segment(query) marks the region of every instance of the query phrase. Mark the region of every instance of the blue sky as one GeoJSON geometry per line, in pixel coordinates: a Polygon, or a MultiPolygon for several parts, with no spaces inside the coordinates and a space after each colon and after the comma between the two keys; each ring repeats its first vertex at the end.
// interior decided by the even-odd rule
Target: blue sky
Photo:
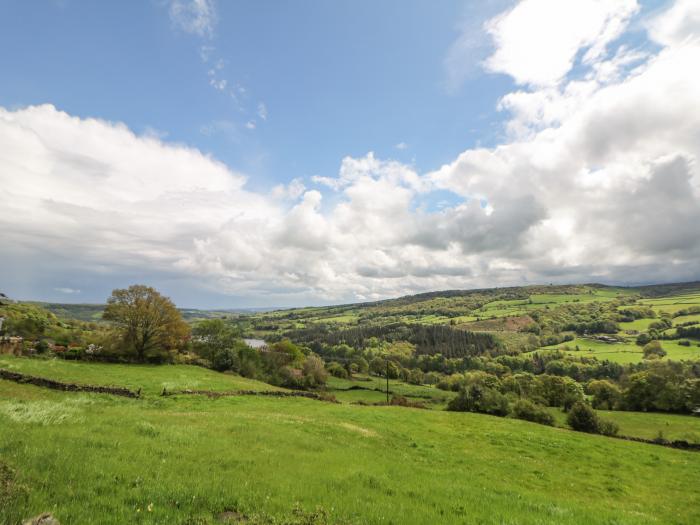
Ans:
{"type": "Polygon", "coordinates": [[[0,55],[0,67],[8,72],[0,88],[0,103],[8,107],[50,102],[70,114],[124,122],[136,132],[152,129],[163,134],[166,141],[182,142],[205,151],[250,176],[251,188],[260,189],[274,182],[315,175],[334,175],[343,156],[360,156],[372,151],[384,158],[395,158],[427,170],[451,161],[462,150],[479,142],[494,143],[501,117],[494,111],[497,100],[513,83],[506,75],[473,74],[461,87],[449,87],[443,60],[464,19],[472,16],[484,21],[507,2],[485,2],[479,7],[465,7],[463,2],[348,1],[334,2],[218,2],[212,36],[188,33],[170,19],[166,3],[157,1],[104,3],[69,0],[46,3],[42,9],[28,2],[12,2],[4,7],[0,46],[17,51],[0,55]],[[220,59],[224,63],[216,78],[228,81],[223,93],[210,86],[208,73],[220,59]],[[269,117],[264,121],[256,114],[260,103],[265,104],[269,117]],[[210,47],[208,63],[202,60],[202,46],[210,47]],[[228,91],[243,88],[236,102],[228,91]],[[254,120],[255,130],[244,127],[254,120]],[[394,147],[404,142],[405,150],[394,147]]]}
{"type": "Polygon", "coordinates": [[[42,3],[10,1],[0,5],[0,195],[6,204],[0,212],[0,242],[8,248],[0,268],[0,289],[19,298],[77,302],[103,300],[112,288],[138,282],[156,285],[185,306],[281,306],[366,300],[437,289],[550,282],[652,282],[696,278],[699,244],[693,225],[700,216],[694,127],[700,117],[692,98],[697,78],[693,64],[700,10],[693,0],[573,0],[565,6],[556,0],[264,2],[227,2],[216,0],[162,0],[115,2],[56,0],[42,3]],[[649,228],[638,206],[667,210],[668,220],[649,228]]]}

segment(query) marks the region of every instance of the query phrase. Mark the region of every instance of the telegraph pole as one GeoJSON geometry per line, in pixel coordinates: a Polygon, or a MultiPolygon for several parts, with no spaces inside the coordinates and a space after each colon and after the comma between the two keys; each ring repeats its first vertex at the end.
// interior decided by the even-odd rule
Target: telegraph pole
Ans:
{"type": "Polygon", "coordinates": [[[388,405],[389,403],[389,376],[388,378],[389,372],[389,362],[387,358],[386,361],[386,401],[388,405]]]}

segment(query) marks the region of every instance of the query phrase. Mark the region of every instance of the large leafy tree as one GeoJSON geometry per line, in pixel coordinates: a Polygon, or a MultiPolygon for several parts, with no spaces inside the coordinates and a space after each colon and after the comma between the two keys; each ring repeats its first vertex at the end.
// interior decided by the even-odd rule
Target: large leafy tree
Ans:
{"type": "Polygon", "coordinates": [[[108,301],[102,318],[113,322],[119,331],[124,345],[136,354],[139,360],[143,361],[149,355],[158,355],[181,346],[189,334],[189,326],[184,320],[172,301],[168,298],[163,296],[153,288],[142,285],[133,285],[126,289],[115,289],[108,301]]]}

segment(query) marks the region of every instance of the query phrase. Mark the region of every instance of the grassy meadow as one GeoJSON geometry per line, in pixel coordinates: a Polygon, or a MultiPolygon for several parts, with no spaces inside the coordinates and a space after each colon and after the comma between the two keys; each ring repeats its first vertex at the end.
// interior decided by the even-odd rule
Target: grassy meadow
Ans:
{"type": "Polygon", "coordinates": [[[105,386],[121,386],[135,391],[141,388],[143,394],[158,395],[165,389],[170,390],[198,389],[219,391],[240,390],[277,390],[277,387],[231,374],[224,374],[200,367],[189,365],[158,365],[91,363],[58,359],[29,359],[0,354],[0,368],[22,373],[64,382],[105,386]]]}
{"type": "MultiPolygon", "coordinates": [[[[327,403],[312,400],[245,397],[210,399],[198,396],[159,397],[150,393],[138,401],[109,396],[57,392],[0,380],[0,458],[4,480],[0,487],[0,523],[12,525],[29,516],[50,510],[62,523],[131,523],[218,524],[224,512],[236,522],[314,523],[308,515],[320,507],[327,523],[358,523],[639,524],[654,523],[687,524],[700,522],[700,454],[613,439],[478,414],[327,403]]],[[[146,367],[135,367],[130,379],[146,384],[156,381],[146,367]]],[[[76,377],[84,367],[86,383],[94,375],[94,366],[77,364],[76,377]]],[[[182,368],[184,376],[197,369],[182,368]]]]}
{"type": "MultiPolygon", "coordinates": [[[[354,401],[375,402],[386,402],[386,379],[380,377],[358,374],[351,379],[342,379],[334,377],[329,377],[327,385],[330,393],[334,394],[339,399],[350,399],[354,401]]],[[[394,379],[389,379],[389,390],[390,396],[396,395],[403,396],[412,401],[425,403],[427,407],[444,406],[456,393],[444,391],[432,386],[408,384],[394,379]]]]}
{"type": "MultiPolygon", "coordinates": [[[[638,412],[597,410],[597,414],[602,418],[616,423],[620,427],[619,435],[653,440],[659,437],[671,441],[686,441],[690,443],[700,444],[700,417],[665,413],[638,412]]],[[[563,428],[568,428],[566,421],[567,414],[560,409],[551,407],[549,411],[554,418],[557,426],[563,428]]]]}
{"type": "MultiPolygon", "coordinates": [[[[563,349],[567,354],[578,357],[594,357],[600,360],[608,360],[622,364],[635,363],[640,362],[643,358],[643,352],[642,347],[636,344],[633,338],[617,343],[609,343],[585,337],[577,337],[573,340],[549,348],[563,349]]],[[[690,346],[681,345],[678,340],[664,340],[659,342],[667,354],[665,359],[674,360],[695,360],[700,359],[700,347],[696,341],[690,346]]]]}

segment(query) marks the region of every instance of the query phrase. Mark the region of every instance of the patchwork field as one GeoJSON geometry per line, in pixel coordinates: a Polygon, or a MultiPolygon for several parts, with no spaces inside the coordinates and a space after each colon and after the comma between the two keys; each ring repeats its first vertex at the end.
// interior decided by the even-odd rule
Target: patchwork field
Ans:
{"type": "MultiPolygon", "coordinates": [[[[49,509],[63,523],[94,523],[96,515],[103,524],[143,523],[214,524],[227,517],[236,523],[343,523],[437,523],[444,523],[579,524],[688,524],[700,521],[700,454],[572,432],[519,421],[476,414],[325,403],[311,400],[240,397],[216,399],[188,396],[165,398],[149,395],[140,400],[58,392],[0,381],[0,459],[2,471],[0,523],[9,525],[49,509]]],[[[146,368],[137,367],[130,379],[145,383],[154,381],[146,368]]],[[[92,367],[87,364],[85,380],[94,377],[92,367]]],[[[81,379],[79,367],[72,378],[81,379]]]]}
{"type": "MultiPolygon", "coordinates": [[[[570,355],[580,357],[594,357],[601,360],[605,359],[623,364],[640,362],[643,358],[642,347],[636,344],[633,339],[627,341],[623,343],[608,343],[589,338],[578,337],[573,340],[549,348],[556,348],[564,350],[570,355]]],[[[664,359],[681,360],[695,360],[700,359],[700,346],[695,342],[690,346],[680,345],[678,340],[665,340],[660,342],[667,355],[664,359]]]]}
{"type": "MultiPolygon", "coordinates": [[[[440,292],[360,305],[294,309],[256,314],[243,320],[248,334],[257,337],[283,337],[293,331],[313,326],[326,327],[330,331],[398,323],[413,325],[450,325],[462,330],[492,333],[508,351],[530,351],[539,348],[566,348],[569,355],[608,359],[622,364],[637,363],[643,360],[642,345],[637,345],[635,340],[640,333],[646,333],[664,317],[668,317],[673,327],[660,331],[666,336],[673,336],[675,327],[687,323],[700,323],[700,310],[678,315],[694,308],[700,309],[700,283],[689,283],[685,285],[663,285],[648,288],[625,288],[594,285],[566,286],[539,286],[478,291],[440,295],[440,292]],[[616,322],[614,312],[650,308],[654,316],[619,321],[617,335],[624,341],[610,344],[580,334],[596,335],[596,331],[575,331],[572,326],[589,316],[590,322],[606,315],[611,322],[616,322]],[[558,343],[545,342],[552,331],[559,339],[558,343]],[[531,337],[533,333],[543,337],[541,344],[531,337]],[[575,337],[574,341],[560,342],[567,335],[575,337]],[[658,298],[644,294],[661,294],[658,298]]],[[[668,355],[663,359],[688,360],[700,359],[700,340],[692,339],[690,347],[679,345],[677,340],[662,340],[662,346],[668,355]]]]}

